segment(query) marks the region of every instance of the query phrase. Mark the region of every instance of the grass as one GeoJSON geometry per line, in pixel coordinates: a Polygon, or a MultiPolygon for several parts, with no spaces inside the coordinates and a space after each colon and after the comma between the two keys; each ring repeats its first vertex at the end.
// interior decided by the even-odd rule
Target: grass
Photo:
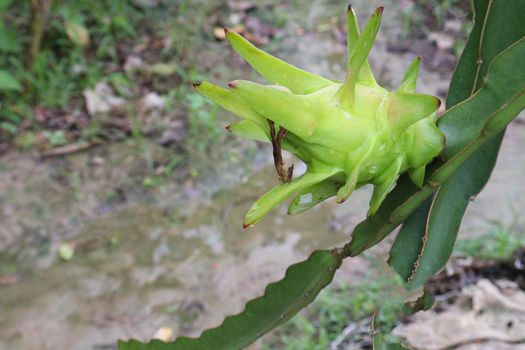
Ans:
{"type": "Polygon", "coordinates": [[[455,254],[478,258],[487,259],[493,259],[502,260],[509,259],[516,250],[525,246],[525,233],[522,227],[515,222],[510,225],[506,226],[499,222],[493,222],[487,232],[479,237],[463,239],[458,240],[455,250],[455,254]]]}
{"type": "MultiPolygon", "coordinates": [[[[42,0],[50,6],[46,11],[47,21],[39,51],[34,58],[29,57],[27,47],[33,38],[31,2],[4,1],[0,1],[0,73],[5,72],[19,84],[20,89],[3,90],[0,80],[0,149],[5,149],[6,144],[25,150],[44,150],[78,141],[95,142],[113,142],[127,137],[134,145],[134,149],[144,160],[150,173],[143,183],[145,187],[153,187],[162,182],[162,177],[173,174],[182,177],[212,174],[220,161],[238,161],[257,147],[254,143],[244,143],[229,136],[222,127],[231,121],[229,115],[194,91],[191,82],[219,79],[227,81],[234,78],[231,61],[219,59],[230,55],[225,43],[216,41],[212,30],[217,21],[228,22],[223,12],[228,10],[227,1],[209,2],[204,0],[172,2],[160,2],[158,6],[140,8],[131,1],[107,0],[94,2],[87,0],[68,2],[42,0]],[[86,89],[92,89],[100,82],[107,83],[116,96],[125,100],[122,110],[102,115],[90,115],[86,109],[83,93],[86,89]],[[174,120],[182,121],[182,139],[164,145],[165,161],[161,164],[153,160],[144,138],[158,140],[174,120]],[[165,100],[165,108],[155,116],[142,111],[140,105],[141,98],[148,92],[155,92],[165,100]],[[124,64],[130,55],[139,57],[143,64],[135,70],[124,69],[124,64]],[[116,119],[131,126],[131,130],[122,130],[111,122],[116,119]],[[215,20],[209,20],[212,15],[218,16],[215,20]]],[[[257,14],[271,16],[273,7],[261,6],[257,14]]],[[[277,18],[278,23],[284,23],[282,18],[277,18]]]]}
{"type": "Polygon", "coordinates": [[[44,0],[45,6],[39,10],[32,9],[29,1],[1,1],[0,14],[3,24],[0,28],[0,70],[7,71],[23,88],[15,90],[1,91],[0,124],[6,133],[0,134],[0,138],[16,134],[24,120],[30,120],[33,125],[31,107],[38,105],[47,108],[66,108],[76,99],[80,99],[83,90],[96,84],[106,74],[108,66],[114,66],[117,60],[114,43],[132,38],[136,35],[132,28],[139,25],[143,16],[126,1],[111,0],[94,2],[86,0],[70,2],[60,2],[44,0]],[[43,35],[38,50],[32,54],[27,48],[39,34],[43,35]],[[34,28],[35,23],[34,19],[35,14],[42,14],[47,20],[40,30],[34,28]],[[79,39],[78,33],[85,35],[83,40],[79,39]],[[70,28],[77,28],[76,32],[72,32],[70,28]]]}

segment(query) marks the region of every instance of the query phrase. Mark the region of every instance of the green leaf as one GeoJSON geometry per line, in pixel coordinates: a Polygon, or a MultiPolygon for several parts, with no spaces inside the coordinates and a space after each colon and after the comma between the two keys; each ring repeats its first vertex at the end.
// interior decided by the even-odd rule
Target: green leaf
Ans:
{"type": "Polygon", "coordinates": [[[0,71],[0,91],[21,91],[22,87],[18,80],[9,73],[7,71],[1,70],[0,71]]]}
{"type": "Polygon", "coordinates": [[[18,127],[15,125],[9,122],[1,122],[0,125],[0,129],[4,130],[9,133],[13,135],[16,135],[18,131],[18,127]]]}
{"type": "Polygon", "coordinates": [[[172,343],[165,343],[159,340],[154,340],[147,344],[135,340],[127,341],[119,341],[119,350],[226,350],[241,349],[247,346],[272,329],[288,320],[304,307],[312,302],[322,289],[331,282],[336,271],[341,264],[342,259],[338,251],[314,251],[307,260],[293,265],[288,268],[285,277],[281,280],[267,286],[264,295],[247,303],[244,311],[239,314],[227,317],[221,326],[204,331],[199,338],[180,337],[172,343]]]}
{"type": "Polygon", "coordinates": [[[175,63],[165,63],[159,62],[146,67],[146,71],[152,74],[162,76],[172,76],[178,74],[181,70],[180,66],[175,63]]]}
{"type": "Polygon", "coordinates": [[[7,53],[19,53],[22,48],[21,40],[19,40],[19,36],[15,28],[6,28],[4,23],[0,22],[0,52],[7,53]]]}
{"type": "Polygon", "coordinates": [[[67,35],[70,40],[75,44],[81,46],[86,46],[89,44],[90,40],[89,32],[87,28],[81,24],[70,21],[66,21],[64,24],[64,28],[67,35]]]}
{"type": "Polygon", "coordinates": [[[0,13],[5,11],[5,10],[9,8],[13,1],[14,0],[0,0],[0,13]]]}
{"type": "MultiPolygon", "coordinates": [[[[525,13],[525,2],[521,1],[496,2],[483,0],[475,2],[475,24],[452,80],[447,100],[449,107],[466,98],[476,91],[475,104],[469,103],[470,114],[466,115],[458,111],[444,115],[438,124],[446,136],[445,159],[451,159],[463,147],[478,134],[485,122],[486,110],[493,113],[523,89],[524,76],[520,70],[524,63],[524,57],[516,56],[501,64],[502,77],[492,84],[494,91],[485,88],[478,90],[488,70],[497,70],[489,65],[496,55],[525,35],[525,24],[521,19],[520,13],[525,13]]],[[[406,222],[394,244],[391,253],[391,263],[395,270],[403,277],[407,279],[414,288],[425,283],[428,278],[442,268],[451,256],[461,221],[471,198],[480,192],[487,182],[495,165],[499,149],[503,136],[503,131],[475,153],[443,184],[434,197],[432,205],[426,208],[425,212],[418,211],[406,222]],[[410,245],[415,236],[426,243],[419,245],[417,250],[412,247],[398,252],[398,247],[410,245]],[[410,261],[414,262],[412,268],[406,268],[410,261]]],[[[462,104],[455,109],[466,109],[462,104]]],[[[498,79],[497,74],[491,78],[498,79]]]]}
{"type": "Polygon", "coordinates": [[[376,333],[373,337],[373,350],[409,350],[408,348],[404,347],[401,343],[397,342],[398,343],[392,343],[384,339],[388,339],[388,337],[383,334],[379,333],[376,333]]]}

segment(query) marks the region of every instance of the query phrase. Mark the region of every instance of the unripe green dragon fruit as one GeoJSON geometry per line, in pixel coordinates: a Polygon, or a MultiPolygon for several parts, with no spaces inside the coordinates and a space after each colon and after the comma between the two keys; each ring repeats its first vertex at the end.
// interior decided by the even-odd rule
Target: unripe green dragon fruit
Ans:
{"type": "Polygon", "coordinates": [[[253,225],[284,200],[295,194],[288,210],[289,214],[298,214],[335,195],[338,203],[345,201],[357,187],[367,184],[374,185],[368,215],[373,215],[396,182],[399,174],[406,172],[417,186],[423,185],[426,165],[442,151],[445,138],[435,124],[436,112],[440,104],[439,99],[433,96],[414,93],[420,60],[416,58],[409,67],[400,86],[396,91],[390,92],[377,84],[367,60],[380,24],[383,8],[377,8],[360,34],[355,14],[350,7],[348,13],[348,69],[343,83],[327,79],[302,70],[270,55],[254,46],[237,33],[226,31],[227,39],[235,50],[271,84],[265,85],[243,80],[229,82],[229,89],[224,89],[207,82],[194,85],[201,94],[241,117],[241,121],[228,126],[228,130],[240,136],[273,143],[276,165],[279,169],[281,147],[301,159],[307,166],[307,172],[291,180],[291,169],[286,173],[278,169],[282,183],[267,192],[255,202],[245,217],[244,227],[253,225]]]}

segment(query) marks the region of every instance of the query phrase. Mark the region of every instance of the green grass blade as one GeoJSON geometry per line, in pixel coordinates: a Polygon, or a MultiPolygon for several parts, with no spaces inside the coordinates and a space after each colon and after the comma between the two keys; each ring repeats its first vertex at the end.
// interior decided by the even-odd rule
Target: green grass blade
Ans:
{"type": "Polygon", "coordinates": [[[322,289],[331,282],[336,271],[341,264],[342,258],[337,251],[314,251],[307,260],[293,265],[288,268],[285,277],[281,280],[267,286],[264,295],[247,303],[244,311],[236,315],[227,317],[221,326],[204,331],[199,338],[192,338],[180,337],[172,343],[165,343],[155,339],[146,345],[136,340],[127,341],[119,341],[119,350],[231,350],[244,348],[275,327],[283,323],[292,317],[303,308],[312,302],[322,289]]]}
{"type": "Polygon", "coordinates": [[[0,70],[0,91],[20,91],[22,90],[22,86],[19,81],[8,72],[4,70],[0,70]]]}

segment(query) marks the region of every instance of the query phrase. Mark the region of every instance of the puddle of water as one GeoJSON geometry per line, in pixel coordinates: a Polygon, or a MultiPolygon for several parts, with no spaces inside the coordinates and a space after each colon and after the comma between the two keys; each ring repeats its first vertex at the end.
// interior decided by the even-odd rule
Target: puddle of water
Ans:
{"type": "Polygon", "coordinates": [[[299,217],[286,217],[286,207],[280,208],[259,225],[247,230],[241,229],[242,217],[256,198],[277,181],[272,169],[267,167],[247,184],[217,193],[211,202],[195,200],[180,210],[172,211],[156,207],[139,207],[124,209],[92,222],[83,228],[69,243],[77,248],[73,257],[69,262],[56,261],[48,268],[35,268],[22,264],[18,266],[18,282],[0,288],[0,349],[89,349],[112,344],[119,338],[136,337],[148,340],[160,326],[172,327],[176,333],[196,335],[203,329],[220,323],[225,315],[239,311],[247,300],[260,294],[268,282],[281,278],[287,266],[305,257],[312,249],[332,247],[346,241],[344,235],[329,224],[336,218],[333,213],[333,203],[324,204],[299,217]]]}

